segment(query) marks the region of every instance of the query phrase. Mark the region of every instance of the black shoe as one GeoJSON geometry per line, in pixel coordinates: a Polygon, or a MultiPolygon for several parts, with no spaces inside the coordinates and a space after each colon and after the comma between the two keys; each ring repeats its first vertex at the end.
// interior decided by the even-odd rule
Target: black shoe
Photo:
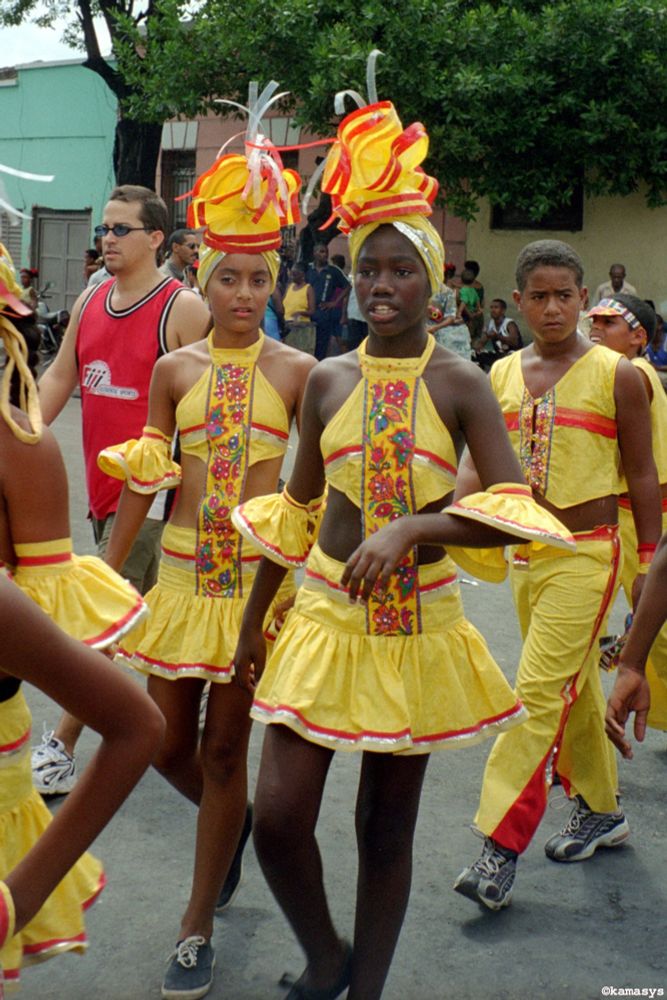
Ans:
{"type": "Polygon", "coordinates": [[[248,803],[240,839],[226,879],[216,903],[215,912],[219,916],[232,904],[240,885],[243,869],[243,853],[248,839],[252,830],[252,820],[253,816],[252,805],[248,803]]]}

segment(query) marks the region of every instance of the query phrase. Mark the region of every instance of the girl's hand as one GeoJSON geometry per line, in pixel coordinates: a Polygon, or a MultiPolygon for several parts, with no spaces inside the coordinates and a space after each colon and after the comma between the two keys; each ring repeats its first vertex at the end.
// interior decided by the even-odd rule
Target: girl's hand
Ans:
{"type": "Polygon", "coordinates": [[[254,695],[255,690],[264,670],[266,658],[266,643],[261,626],[252,628],[242,627],[240,636],[234,656],[234,680],[242,689],[254,695]]]}
{"type": "Polygon", "coordinates": [[[352,553],[347,562],[341,581],[342,585],[349,588],[349,600],[354,603],[357,599],[367,602],[377,582],[382,589],[387,586],[392,573],[414,545],[410,522],[412,518],[403,517],[387,525],[367,539],[352,553]]]}

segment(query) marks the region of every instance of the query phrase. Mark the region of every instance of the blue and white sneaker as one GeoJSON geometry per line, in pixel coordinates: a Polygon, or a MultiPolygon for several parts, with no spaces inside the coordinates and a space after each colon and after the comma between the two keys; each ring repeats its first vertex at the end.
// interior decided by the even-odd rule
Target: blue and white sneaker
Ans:
{"type": "Polygon", "coordinates": [[[33,782],[38,792],[44,796],[63,795],[68,794],[76,784],[76,763],[74,758],[66,751],[63,742],[55,738],[53,730],[44,732],[41,743],[32,749],[31,762],[33,782]]]}
{"type": "Polygon", "coordinates": [[[567,822],[560,832],[552,836],[545,844],[545,853],[549,859],[559,862],[581,861],[590,858],[599,847],[616,847],[624,843],[630,835],[630,829],[621,808],[612,813],[594,813],[580,796],[573,798],[573,809],[567,822]]]}

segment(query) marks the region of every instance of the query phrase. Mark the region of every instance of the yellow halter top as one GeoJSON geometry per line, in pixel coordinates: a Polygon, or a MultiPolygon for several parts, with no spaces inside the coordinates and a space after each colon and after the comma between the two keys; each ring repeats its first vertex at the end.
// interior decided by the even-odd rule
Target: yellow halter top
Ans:
{"type": "Polygon", "coordinates": [[[207,474],[205,490],[198,512],[195,557],[198,593],[204,596],[229,598],[242,596],[242,539],[231,523],[231,511],[242,499],[248,467],[262,459],[284,454],[288,439],[289,423],[283,402],[256,365],[265,340],[260,330],[259,340],[249,347],[241,349],[213,348],[212,333],[207,341],[212,364],[178,404],[176,414],[181,436],[181,450],[206,460],[207,474]]]}
{"type": "Polygon", "coordinates": [[[344,494],[358,507],[362,506],[361,472],[364,440],[365,410],[374,403],[368,399],[369,387],[376,378],[383,387],[375,403],[378,423],[391,422],[397,407],[403,403],[405,379],[409,377],[417,379],[412,432],[414,439],[411,460],[412,488],[414,492],[414,507],[417,511],[453,490],[457,472],[457,456],[450,433],[437,412],[422,376],[436,343],[430,337],[422,357],[403,359],[370,357],[366,352],[366,341],[358,348],[362,378],[347,399],[325,427],[320,444],[328,484],[344,494]]]}

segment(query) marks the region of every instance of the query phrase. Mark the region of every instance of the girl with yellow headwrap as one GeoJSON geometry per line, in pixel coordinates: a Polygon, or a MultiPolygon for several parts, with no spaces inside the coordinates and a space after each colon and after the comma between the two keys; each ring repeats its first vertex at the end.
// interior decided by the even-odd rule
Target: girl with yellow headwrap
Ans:
{"type": "Polygon", "coordinates": [[[333,1000],[349,987],[348,1000],[373,1000],[381,995],[409,896],[413,834],[430,750],[467,745],[520,722],[524,712],[479,634],[463,616],[454,564],[442,546],[452,544],[500,544],[511,534],[567,546],[568,534],[532,502],[511,449],[497,405],[481,372],[437,344],[425,328],[427,304],[443,273],[441,238],[427,219],[437,185],[419,166],[427,151],[426,131],[418,122],[404,130],[390,102],[374,102],[343,119],[322,178],[344,231],[349,231],[355,290],[370,333],[358,351],[322,362],[310,375],[304,403],[304,425],[294,471],[282,496],[256,498],[238,507],[233,522],[265,555],[246,612],[235,664],[240,684],[255,695],[251,716],[267,725],[255,803],[255,847],[268,881],[306,953],[307,969],[288,994],[289,1000],[333,1000]],[[328,909],[314,830],[328,769],[335,749],[363,752],[356,812],[359,870],[353,946],[338,937],[328,909]],[[286,568],[306,564],[305,580],[266,663],[260,624],[286,568]],[[441,514],[453,491],[458,458],[466,441],[481,463],[486,491],[441,514]],[[327,504],[316,544],[311,506],[327,481],[327,504]]]}
{"type": "MultiPolygon", "coordinates": [[[[243,611],[260,558],[231,525],[231,509],[242,500],[276,490],[293,418],[299,414],[306,377],[315,360],[265,336],[260,325],[278,274],[281,227],[298,221],[299,175],[283,168],[279,156],[259,134],[259,123],[271,94],[271,85],[251,109],[244,154],[223,154],[195,184],[187,222],[191,229],[204,228],[198,273],[199,283],[211,309],[213,328],[207,340],[177,351],[157,361],[151,385],[148,422],[142,437],[103,451],[98,461],[103,470],[126,481],[106,556],[112,566],[121,566],[157,489],[181,485],[164,534],[158,584],[145,596],[152,613],[147,622],[121,645],[119,660],[148,676],[148,690],[167,718],[167,738],[154,764],[167,780],[199,807],[193,885],[161,991],[163,997],[202,997],[211,986],[214,960],[211,942],[214,912],[225,904],[221,892],[241,837],[241,849],[250,831],[247,797],[246,755],[250,728],[250,697],[233,683],[233,659],[243,611]],[[211,682],[201,743],[199,739],[199,705],[205,683],[211,682]],[[181,452],[180,465],[172,461],[171,441],[177,428],[181,452]]],[[[238,884],[239,871],[229,877],[238,884]]]]}

